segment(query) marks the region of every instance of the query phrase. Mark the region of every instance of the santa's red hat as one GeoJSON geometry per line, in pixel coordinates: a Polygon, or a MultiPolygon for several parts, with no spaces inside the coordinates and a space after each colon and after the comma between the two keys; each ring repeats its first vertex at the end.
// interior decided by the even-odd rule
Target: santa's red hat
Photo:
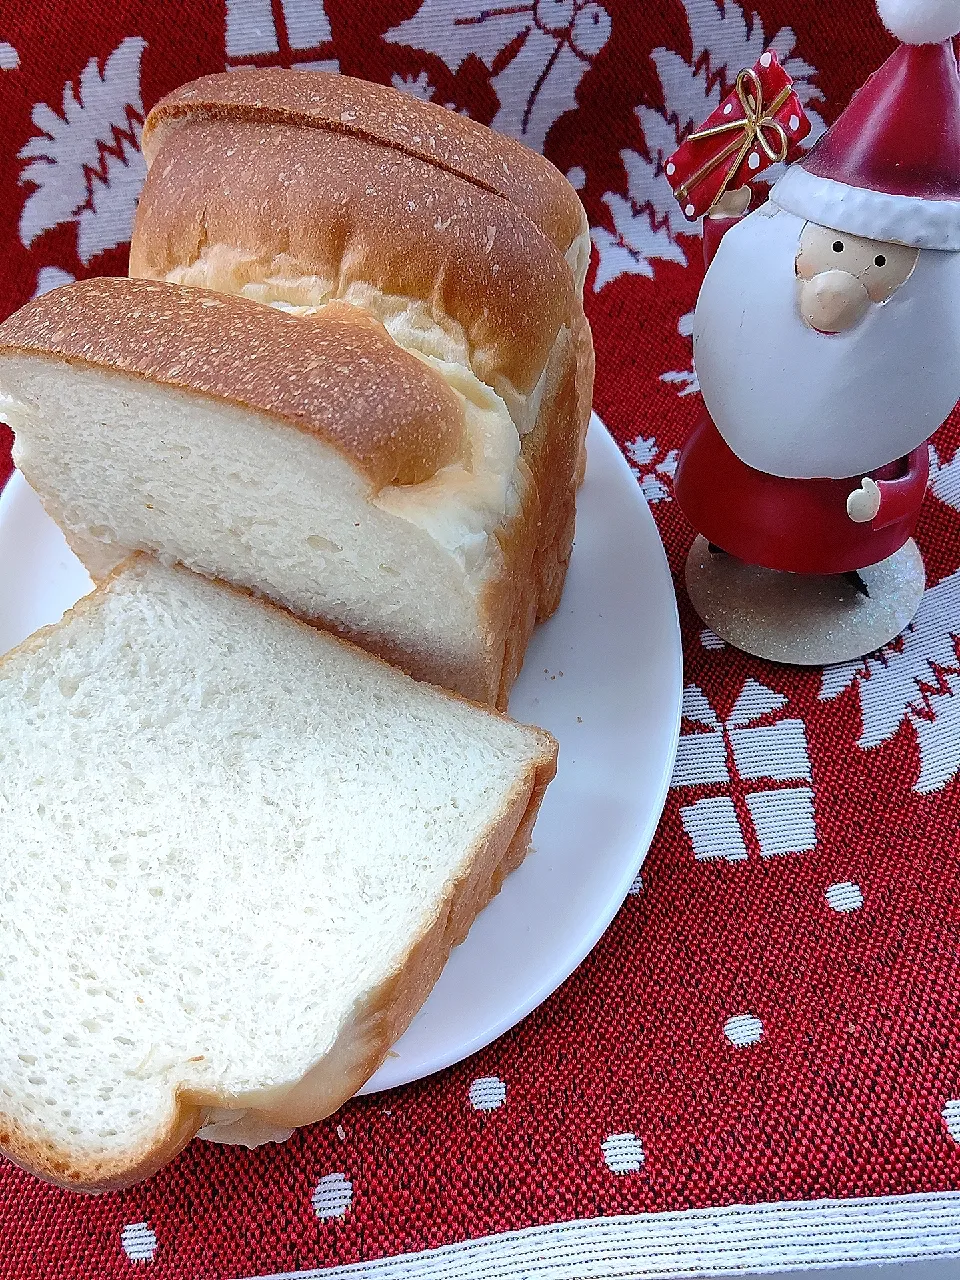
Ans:
{"type": "Polygon", "coordinates": [[[803,161],[791,167],[772,189],[771,199],[786,211],[839,231],[921,248],[960,251],[960,74],[952,36],[960,31],[960,0],[878,0],[877,6],[886,27],[903,42],[859,90],[846,109],[803,161]]]}

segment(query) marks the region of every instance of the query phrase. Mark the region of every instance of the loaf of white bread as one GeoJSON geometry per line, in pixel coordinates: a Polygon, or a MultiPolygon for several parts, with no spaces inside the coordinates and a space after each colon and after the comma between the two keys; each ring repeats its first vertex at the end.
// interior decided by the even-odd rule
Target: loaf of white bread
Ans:
{"type": "Polygon", "coordinates": [[[138,208],[131,246],[129,274],[236,293],[282,308],[301,310],[336,298],[361,307],[381,320],[400,346],[470,370],[502,397],[516,426],[540,501],[536,555],[537,617],[550,616],[559,600],[573,536],[575,487],[582,474],[582,444],[591,408],[594,366],[592,341],[581,298],[592,245],[585,210],[570,183],[543,156],[459,114],[380,85],[334,74],[267,69],[209,75],[183,86],[159,102],[147,116],[142,145],[149,170],[138,208]]]}
{"type": "Polygon", "coordinates": [[[583,208],[568,182],[543,157],[459,115],[380,86],[324,73],[260,70],[204,77],[163,99],[147,118],[142,142],[150,169],[136,219],[130,262],[132,279],[79,282],[35,300],[0,327],[0,418],[14,427],[15,460],[96,581],[137,549],[254,590],[357,642],[414,676],[503,709],[535,623],[557,608],[571,549],[593,379],[593,350],[581,298],[590,240],[583,208]]]}
{"type": "Polygon", "coordinates": [[[63,620],[0,661],[0,712],[5,722],[0,803],[0,1149],[41,1176],[87,1191],[122,1185],[154,1171],[195,1135],[255,1145],[330,1114],[370,1077],[430,991],[451,949],[523,854],[557,755],[552,738],[418,680],[503,708],[536,621],[557,608],[571,549],[594,359],[581,299],[590,236],[576,193],[544,159],[464,118],[377,85],[315,73],[256,71],[203,78],[167,97],[148,116],[142,145],[150,167],[132,241],[131,278],[76,282],[32,301],[0,326],[0,418],[15,428],[14,458],[100,586],[63,620]]]}
{"type": "Polygon", "coordinates": [[[556,745],[548,735],[415,681],[360,650],[238,590],[137,555],[64,618],[0,660],[0,891],[0,1148],[25,1168],[68,1187],[102,1191],[150,1174],[197,1134],[255,1145],[332,1113],[376,1070],[435,982],[452,947],[524,854],[542,795],[555,769],[556,745]]]}

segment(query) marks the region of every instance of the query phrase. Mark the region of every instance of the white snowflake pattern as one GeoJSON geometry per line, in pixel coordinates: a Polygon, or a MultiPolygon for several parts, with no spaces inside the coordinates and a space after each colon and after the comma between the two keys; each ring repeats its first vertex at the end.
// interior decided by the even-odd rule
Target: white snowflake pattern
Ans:
{"type": "Polygon", "coordinates": [[[424,71],[415,77],[411,75],[402,76],[398,74],[392,74],[392,84],[396,89],[422,101],[430,101],[436,89],[424,71]]]}
{"type": "Polygon", "coordinates": [[[491,83],[500,103],[491,127],[516,137],[534,149],[542,150],[547,133],[560,116],[576,107],[576,91],[591,62],[606,44],[611,32],[611,17],[597,0],[521,0],[517,3],[496,2],[486,6],[479,0],[425,0],[415,15],[386,32],[385,40],[435,54],[455,73],[469,55],[477,56],[492,73],[491,83]],[[500,65],[505,50],[510,49],[506,65],[500,65]]]}
{"type": "Polygon", "coordinates": [[[787,698],[751,678],[745,682],[729,716],[722,720],[698,685],[689,685],[684,692],[682,717],[697,727],[680,735],[672,788],[707,787],[720,789],[681,807],[681,820],[698,862],[721,859],[732,862],[747,861],[753,851],[763,858],[808,852],[816,847],[817,837],[811,773],[805,726],[801,719],[783,716],[787,698]]]}
{"type": "Polygon", "coordinates": [[[72,274],[56,266],[45,266],[40,268],[33,297],[38,297],[59,287],[73,282],[75,278],[72,274]]]}
{"type": "Polygon", "coordinates": [[[673,500],[670,482],[676,471],[679,455],[676,449],[663,452],[659,447],[654,437],[640,435],[634,441],[627,443],[624,447],[632,468],[638,478],[642,492],[649,503],[656,503],[673,500]]]}
{"type": "Polygon", "coordinates": [[[857,746],[869,751],[892,739],[902,724],[910,725],[919,748],[920,768],[912,789],[926,794],[944,787],[960,770],[960,569],[925,592],[913,623],[900,637],[878,653],[861,660],[826,668],[822,674],[820,700],[832,700],[850,688],[857,689],[863,723],[857,746]]]}
{"type": "Polygon", "coordinates": [[[244,65],[244,59],[279,55],[281,44],[279,27],[282,23],[282,34],[291,53],[290,61],[300,69],[339,70],[339,64],[334,58],[316,59],[310,57],[332,42],[331,26],[322,0],[282,0],[278,8],[268,0],[226,0],[225,21],[225,47],[228,69],[244,65]]]}
{"type": "Polygon", "coordinates": [[[18,68],[20,64],[19,54],[15,47],[9,43],[4,41],[0,41],[0,70],[14,70],[18,68]]]}
{"type": "MultiPolygon", "coordinates": [[[[641,103],[635,110],[643,135],[646,154],[627,149],[620,153],[627,176],[627,196],[612,191],[604,196],[614,226],[594,228],[593,237],[600,256],[593,287],[597,290],[625,273],[653,278],[655,260],[687,264],[687,249],[679,238],[697,234],[695,226],[684,218],[663,172],[666,160],[689,130],[699,124],[720,104],[724,84],[730,85],[741,68],[754,65],[766,47],[775,51],[791,78],[813,126],[804,146],[812,145],[825,126],[812,103],[819,99],[815,69],[796,55],[794,31],[784,26],[768,44],[760,18],[754,14],[748,18],[738,0],[726,0],[722,7],[716,0],[683,0],[692,47],[690,62],[672,49],[656,48],[651,55],[659,76],[664,104],[661,110],[641,103]]],[[[682,383],[681,395],[693,389],[686,377],[668,375],[667,380],[682,383]]],[[[774,181],[780,170],[774,166],[764,174],[764,180],[774,181]]]]}
{"type": "Polygon", "coordinates": [[[38,131],[20,151],[20,158],[30,161],[22,171],[20,182],[34,186],[24,203],[19,226],[22,243],[28,248],[41,233],[64,223],[76,223],[78,256],[85,265],[100,252],[128,241],[135,205],[146,171],[138,140],[144,117],[140,86],[140,65],[146,41],[136,36],[124,39],[100,68],[96,58],[89,60],[80,76],[78,90],[70,80],[64,87],[62,116],[45,102],[35,104],[31,118],[38,131]]]}

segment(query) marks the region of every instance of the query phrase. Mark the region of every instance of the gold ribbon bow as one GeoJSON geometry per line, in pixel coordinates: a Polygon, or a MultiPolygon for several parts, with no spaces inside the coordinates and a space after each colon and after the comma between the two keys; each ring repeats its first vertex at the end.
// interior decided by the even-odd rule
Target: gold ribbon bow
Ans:
{"type": "Polygon", "coordinates": [[[726,122],[688,134],[687,141],[695,141],[719,136],[729,132],[743,133],[741,137],[735,137],[677,189],[677,198],[684,199],[699,182],[736,151],[736,157],[709,207],[714,206],[727,189],[734,175],[754,143],[759,145],[771,162],[783,161],[787,153],[789,142],[786,132],[775,116],[792,93],[792,84],[788,82],[770,104],[764,104],[762,85],[755,71],[749,68],[739,71],[735,85],[735,91],[744,112],[744,118],[726,122]],[[768,139],[767,132],[772,135],[775,145],[768,139]]]}

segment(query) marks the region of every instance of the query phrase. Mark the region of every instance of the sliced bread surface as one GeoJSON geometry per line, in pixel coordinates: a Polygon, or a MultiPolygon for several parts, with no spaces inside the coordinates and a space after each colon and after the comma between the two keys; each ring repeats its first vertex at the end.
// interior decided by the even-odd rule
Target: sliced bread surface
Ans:
{"type": "Polygon", "coordinates": [[[362,309],[336,302],[309,316],[292,316],[243,298],[178,285],[120,278],[77,282],[35,299],[0,325],[0,415],[15,431],[14,459],[96,581],[141,549],[261,593],[301,616],[335,629],[412,674],[476,700],[504,705],[532,629],[537,600],[531,567],[539,527],[537,498],[513,423],[502,400],[463,366],[406,352],[362,309]]]}
{"type": "Polygon", "coordinates": [[[239,591],[137,555],[54,627],[39,633],[0,662],[0,896],[0,1147],[19,1164],[64,1185],[93,1191],[123,1185],[156,1170],[205,1125],[209,1136],[253,1144],[335,1111],[374,1072],[431,989],[450,951],[526,850],[541,796],[555,769],[556,745],[548,735],[414,681],[359,650],[239,591]]]}

